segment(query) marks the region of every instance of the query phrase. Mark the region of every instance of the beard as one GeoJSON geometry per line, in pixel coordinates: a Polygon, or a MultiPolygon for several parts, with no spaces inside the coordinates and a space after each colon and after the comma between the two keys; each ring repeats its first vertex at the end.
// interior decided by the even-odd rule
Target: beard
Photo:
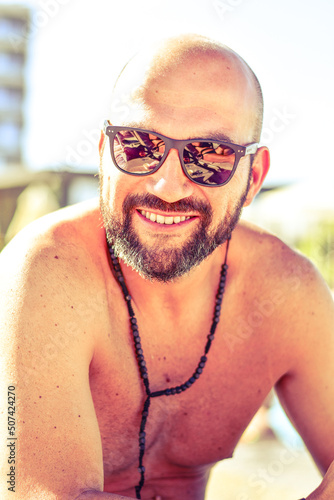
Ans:
{"type": "Polygon", "coordinates": [[[108,243],[113,246],[115,254],[136,271],[144,278],[153,281],[168,283],[188,273],[193,268],[198,265],[229,238],[239,219],[248,192],[250,180],[249,176],[247,187],[234,209],[233,213],[228,213],[215,229],[210,229],[213,215],[211,207],[208,203],[192,198],[185,198],[173,203],[168,203],[151,194],[142,195],[134,194],[127,195],[122,206],[122,218],[112,213],[110,206],[103,198],[102,191],[103,176],[100,176],[100,206],[107,237],[108,243]],[[132,215],[138,206],[142,207],[147,210],[159,209],[166,213],[171,212],[179,212],[184,215],[195,212],[200,215],[198,227],[181,247],[168,247],[170,235],[161,235],[152,246],[143,244],[133,226],[132,215]]]}

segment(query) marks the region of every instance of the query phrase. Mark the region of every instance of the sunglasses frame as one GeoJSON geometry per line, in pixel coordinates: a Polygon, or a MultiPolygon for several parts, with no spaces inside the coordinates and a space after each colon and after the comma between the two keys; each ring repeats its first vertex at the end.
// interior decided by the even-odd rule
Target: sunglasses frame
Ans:
{"type": "Polygon", "coordinates": [[[177,150],[182,169],[187,178],[193,182],[203,187],[220,187],[226,185],[232,178],[235,172],[241,158],[248,155],[255,154],[258,148],[258,143],[253,143],[243,146],[221,140],[205,138],[198,138],[182,140],[173,139],[156,132],[144,129],[134,127],[118,126],[111,125],[108,119],[104,123],[103,133],[109,137],[109,141],[111,157],[115,165],[121,172],[135,176],[145,176],[153,174],[161,167],[172,148],[177,150]],[[235,155],[235,161],[230,175],[226,181],[220,184],[205,184],[197,181],[189,175],[183,160],[183,152],[186,145],[193,142],[214,142],[228,147],[234,151],[235,155]],[[155,168],[147,172],[140,173],[123,170],[117,163],[114,155],[113,144],[114,139],[117,133],[124,130],[125,131],[134,130],[138,132],[142,132],[154,135],[164,140],[165,146],[165,150],[161,159],[155,168]]]}

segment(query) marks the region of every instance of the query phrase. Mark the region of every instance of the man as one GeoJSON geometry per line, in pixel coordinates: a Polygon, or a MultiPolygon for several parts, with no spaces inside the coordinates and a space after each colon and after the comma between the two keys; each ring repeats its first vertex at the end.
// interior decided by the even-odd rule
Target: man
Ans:
{"type": "MultiPolygon", "coordinates": [[[[260,188],[270,165],[267,147],[257,148],[262,124],[262,96],[256,77],[244,61],[230,49],[205,38],[191,35],[165,40],[152,51],[138,54],[125,68],[115,86],[113,112],[102,133],[100,145],[101,165],[100,209],[96,201],[61,210],[30,225],[8,245],[1,256],[2,396],[13,386],[17,395],[16,424],[16,496],[25,499],[124,499],[203,500],[211,465],[231,456],[242,433],[273,386],[321,470],[325,473],[334,459],[334,315],[332,299],[319,274],[308,261],[267,232],[238,221],[243,206],[249,205],[260,188]],[[120,94],[128,106],[118,106],[120,94]]],[[[329,470],[319,488],[308,496],[307,500],[326,500],[334,497],[333,469],[329,470]]],[[[8,473],[8,449],[2,444],[3,470],[8,473]]],[[[3,480],[0,498],[12,498],[7,485],[3,480]]]]}

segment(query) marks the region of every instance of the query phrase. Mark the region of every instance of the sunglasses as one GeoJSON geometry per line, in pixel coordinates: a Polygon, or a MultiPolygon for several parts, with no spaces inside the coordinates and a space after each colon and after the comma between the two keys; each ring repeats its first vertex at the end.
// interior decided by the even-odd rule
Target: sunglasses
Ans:
{"type": "Polygon", "coordinates": [[[213,187],[223,186],[231,179],[241,158],[247,155],[255,154],[258,148],[258,144],[254,143],[247,146],[242,146],[227,142],[214,139],[202,139],[204,138],[181,140],[175,140],[158,133],[138,128],[114,126],[106,120],[104,124],[104,132],[109,138],[111,157],[116,167],[123,172],[131,175],[142,176],[153,174],[161,167],[172,147],[178,151],[181,164],[184,174],[192,181],[202,186],[213,187]]]}

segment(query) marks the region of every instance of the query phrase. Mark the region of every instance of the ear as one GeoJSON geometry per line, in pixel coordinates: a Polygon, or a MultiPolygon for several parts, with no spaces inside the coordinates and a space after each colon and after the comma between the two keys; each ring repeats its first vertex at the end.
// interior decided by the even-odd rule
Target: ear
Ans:
{"type": "Polygon", "coordinates": [[[258,149],[253,162],[251,176],[250,187],[245,201],[244,206],[249,206],[261,188],[269,169],[270,165],[270,156],[269,151],[267,147],[262,147],[258,149]]]}

